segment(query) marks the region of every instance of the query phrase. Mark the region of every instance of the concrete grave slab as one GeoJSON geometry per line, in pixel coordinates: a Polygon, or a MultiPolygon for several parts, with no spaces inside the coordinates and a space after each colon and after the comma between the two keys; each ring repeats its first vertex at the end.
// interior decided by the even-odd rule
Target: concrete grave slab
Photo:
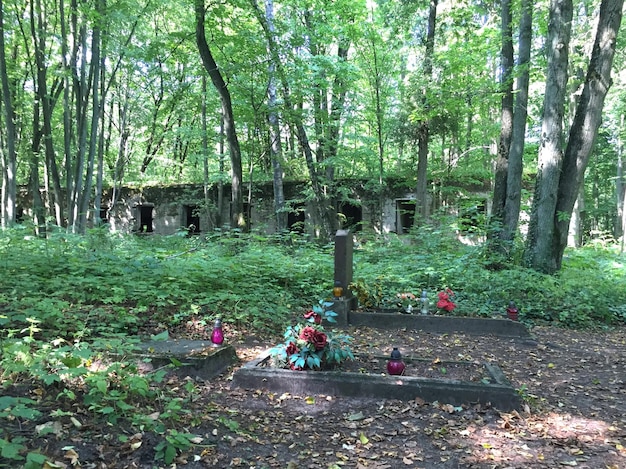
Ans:
{"type": "Polygon", "coordinates": [[[358,326],[386,329],[406,329],[437,333],[463,333],[473,335],[492,335],[496,336],[518,338],[533,341],[532,337],[527,328],[522,323],[506,319],[500,319],[469,317],[443,316],[395,313],[346,311],[348,324],[352,326],[358,326]]]}
{"type": "Polygon", "coordinates": [[[188,376],[209,379],[219,374],[238,360],[235,350],[231,345],[223,345],[216,348],[210,341],[188,340],[167,340],[163,341],[152,341],[140,343],[137,355],[142,358],[150,359],[148,366],[155,369],[177,362],[182,364],[173,368],[172,372],[180,376],[188,376]]]}
{"type": "Polygon", "coordinates": [[[357,397],[409,400],[420,398],[428,402],[437,402],[457,406],[474,403],[490,404],[504,412],[520,408],[521,402],[519,394],[515,391],[498,366],[491,363],[484,363],[486,371],[490,378],[488,383],[468,382],[450,379],[439,379],[405,376],[378,375],[337,371],[294,371],[266,366],[270,358],[269,351],[254,360],[249,362],[235,372],[233,378],[233,385],[245,389],[264,389],[275,392],[306,396],[316,394],[357,397]]]}

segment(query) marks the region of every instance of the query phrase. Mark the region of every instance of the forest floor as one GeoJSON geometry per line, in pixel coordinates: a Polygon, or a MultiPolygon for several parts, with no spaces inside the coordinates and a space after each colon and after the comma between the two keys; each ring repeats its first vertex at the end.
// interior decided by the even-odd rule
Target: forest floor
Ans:
{"type": "MultiPolygon", "coordinates": [[[[239,366],[274,344],[227,329],[229,341],[236,349],[240,362],[216,378],[206,381],[196,381],[198,392],[193,402],[186,403],[196,420],[193,425],[181,421],[179,431],[188,431],[202,439],[199,445],[179,455],[172,467],[154,460],[155,448],[159,440],[154,434],[138,433],[125,426],[105,426],[88,422],[88,413],[74,408],[79,427],[67,417],[60,432],[31,440],[30,448],[38,448],[57,462],[56,467],[111,468],[145,468],[162,467],[195,468],[215,467],[312,469],[329,468],[388,469],[403,468],[553,468],[566,467],[613,469],[626,468],[626,327],[608,331],[580,331],[538,326],[531,331],[536,342],[486,336],[482,337],[459,334],[436,335],[407,330],[348,329],[354,338],[353,351],[388,355],[392,344],[398,345],[403,352],[434,360],[463,360],[496,362],[524,399],[520,411],[502,412],[489,406],[473,405],[454,407],[444,402],[428,403],[418,399],[409,402],[320,395],[291,395],[233,388],[231,384],[233,374],[239,366]],[[127,434],[126,443],[120,443],[120,434],[127,434]]],[[[206,330],[175,330],[170,334],[179,338],[206,338],[206,330]]],[[[173,376],[162,384],[173,388],[185,386],[184,380],[173,376]]],[[[33,435],[33,428],[16,427],[21,435],[33,435]]],[[[25,394],[32,396],[35,390],[16,383],[25,394]]],[[[34,427],[42,422],[28,422],[34,427]]]]}

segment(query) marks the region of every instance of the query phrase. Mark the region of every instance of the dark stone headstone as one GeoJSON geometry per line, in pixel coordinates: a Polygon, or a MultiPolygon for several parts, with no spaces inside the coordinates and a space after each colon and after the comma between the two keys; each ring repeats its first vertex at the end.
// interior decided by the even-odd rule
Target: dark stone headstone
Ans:
{"type": "Polygon", "coordinates": [[[335,237],[335,253],[334,276],[334,285],[339,284],[343,289],[343,294],[342,299],[349,301],[349,309],[356,309],[356,299],[353,295],[349,287],[353,279],[353,240],[352,235],[349,230],[337,230],[335,237]]]}

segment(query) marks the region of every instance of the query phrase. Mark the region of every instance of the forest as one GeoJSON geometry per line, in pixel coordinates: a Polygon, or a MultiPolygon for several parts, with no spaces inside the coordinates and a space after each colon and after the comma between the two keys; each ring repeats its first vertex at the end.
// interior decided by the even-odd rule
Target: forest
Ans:
{"type": "MultiPolygon", "coordinates": [[[[55,0],[0,0],[0,160],[2,172],[0,248],[0,467],[35,469],[85,467],[102,469],[239,467],[252,469],[437,467],[448,469],[623,467],[626,460],[626,270],[624,266],[625,191],[623,151],[626,80],[623,0],[264,0],[55,0]],[[344,373],[347,360],[367,379],[366,357],[392,358],[395,351],[420,360],[439,379],[453,381],[450,362],[497,365],[518,407],[509,412],[483,399],[454,405],[444,400],[377,398],[249,389],[233,385],[236,371],[271,348],[283,350],[285,373],[344,373]],[[348,237],[353,243],[353,282],[340,288],[358,299],[354,315],[386,312],[419,325],[416,298],[426,298],[422,321],[488,324],[525,331],[523,338],[460,330],[437,334],[414,326],[395,329],[347,325],[339,332],[326,322],[336,296],[333,235],[344,226],[339,208],[346,203],[369,208],[367,222],[348,237]],[[114,209],[128,203],[124,195],[188,187],[200,188],[191,205],[213,225],[197,234],[175,226],[170,234],[127,233],[112,224],[114,209]],[[236,360],[207,378],[188,372],[186,357],[155,366],[154,348],[188,341],[203,343],[200,358],[230,348],[236,360]],[[386,200],[398,192],[409,195],[414,208],[409,229],[399,234],[387,228],[386,200]],[[271,233],[249,226],[245,207],[270,201],[271,233]],[[288,218],[305,204],[307,231],[289,230],[288,218]],[[332,370],[322,369],[329,356],[335,360],[332,370]]],[[[471,386],[493,385],[484,375],[471,386]]]]}
{"type": "MultiPolygon", "coordinates": [[[[509,254],[513,243],[525,243],[524,263],[542,272],[558,272],[566,245],[578,246],[598,238],[621,239],[624,195],[622,152],[624,97],[622,1],[437,1],[294,1],[280,2],[248,0],[221,2],[132,2],[2,1],[0,67],[2,98],[2,227],[27,219],[40,233],[55,225],[77,234],[98,223],[102,206],[114,207],[122,187],[192,183],[206,187],[200,209],[216,215],[216,226],[245,230],[244,203],[253,203],[250,187],[257,182],[272,182],[275,225],[283,230],[292,205],[284,196],[284,181],[306,181],[307,189],[301,198],[311,205],[315,236],[327,241],[338,227],[337,204],[350,199],[354,179],[365,180],[374,199],[398,178],[415,195],[415,226],[432,221],[434,201],[444,193],[458,202],[446,210],[460,212],[468,199],[467,187],[477,183],[490,185],[489,216],[482,229],[494,252],[509,254]],[[230,219],[220,219],[223,207],[231,204],[230,219]],[[220,196],[208,197],[213,188],[220,196]]],[[[370,228],[380,232],[381,212],[370,228]]]]}

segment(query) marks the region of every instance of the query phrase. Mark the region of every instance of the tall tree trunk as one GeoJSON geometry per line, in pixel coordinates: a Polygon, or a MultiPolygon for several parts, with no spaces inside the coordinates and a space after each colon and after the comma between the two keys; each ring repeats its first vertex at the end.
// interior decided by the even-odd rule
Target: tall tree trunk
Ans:
{"type": "Polygon", "coordinates": [[[52,181],[53,194],[48,193],[48,199],[52,198],[56,224],[61,227],[64,223],[62,202],[62,191],[53,140],[52,125],[53,101],[47,87],[47,66],[45,58],[46,43],[45,38],[44,14],[39,0],[33,0],[30,5],[31,25],[31,34],[33,39],[35,60],[37,69],[36,78],[36,95],[41,107],[43,122],[43,139],[47,169],[52,181]]]}
{"type": "Polygon", "coordinates": [[[557,268],[552,254],[556,248],[554,234],[555,226],[554,221],[560,173],[562,164],[563,133],[562,131],[566,88],[568,76],[568,53],[573,11],[572,0],[551,0],[547,43],[548,57],[543,119],[538,160],[538,169],[525,256],[528,263],[537,270],[545,272],[554,272],[557,268]]]}
{"type": "Polygon", "coordinates": [[[529,70],[531,52],[532,30],[532,14],[534,6],[532,0],[522,0],[519,30],[518,57],[518,73],[513,120],[512,135],[508,161],[506,198],[504,212],[502,239],[506,241],[512,241],[516,234],[519,221],[523,167],[523,159],[525,140],[528,101],[529,79],[530,75],[529,70]]]}
{"type": "Polygon", "coordinates": [[[204,208],[204,212],[212,228],[216,228],[216,225],[211,214],[211,208],[209,186],[209,174],[208,127],[207,104],[207,77],[203,73],[202,80],[202,97],[201,114],[202,136],[203,175],[204,208]]]}
{"type": "Polygon", "coordinates": [[[313,197],[312,202],[314,217],[318,224],[314,228],[316,236],[325,240],[331,240],[333,221],[332,223],[329,204],[322,187],[305,127],[301,116],[301,112],[295,108],[292,102],[288,81],[281,64],[275,37],[270,32],[263,13],[255,0],[250,0],[257,18],[263,29],[268,42],[271,58],[276,67],[276,72],[281,81],[282,93],[285,108],[291,112],[291,123],[295,128],[295,133],[304,154],[307,168],[311,182],[313,197]]]}
{"type": "MultiPolygon", "coordinates": [[[[270,146],[273,180],[274,202],[274,211],[276,223],[276,231],[280,232],[288,228],[287,223],[287,214],[285,211],[285,200],[283,184],[282,153],[282,148],[280,136],[280,128],[277,104],[276,69],[275,63],[271,62],[268,66],[269,83],[268,84],[268,118],[269,124],[270,146]]],[[[265,15],[269,31],[273,36],[275,33],[273,0],[266,0],[265,15]]]]}
{"type": "Polygon", "coordinates": [[[222,108],[226,137],[229,147],[229,152],[231,163],[231,186],[231,227],[246,229],[246,223],[243,211],[242,180],[242,172],[241,153],[235,127],[235,122],[230,93],[208,45],[205,34],[205,11],[204,0],[195,0],[196,32],[196,41],[203,64],[209,75],[220,97],[222,108]]]}
{"type": "Polygon", "coordinates": [[[15,113],[13,104],[12,89],[9,83],[5,47],[4,6],[2,0],[0,0],[0,77],[2,88],[2,101],[4,112],[6,135],[6,142],[7,150],[6,155],[2,155],[2,196],[0,201],[1,209],[1,225],[3,229],[10,226],[16,221],[17,176],[16,132],[15,121],[15,113]]]}
{"type": "MultiPolygon", "coordinates": [[[[327,139],[327,158],[334,159],[337,155],[339,144],[341,119],[345,106],[345,101],[347,93],[347,85],[344,77],[341,73],[337,73],[333,82],[333,92],[331,98],[331,107],[328,126],[327,139]]],[[[338,45],[337,56],[341,64],[347,62],[350,45],[350,41],[346,39],[341,41],[338,45]]],[[[335,169],[335,164],[329,164],[326,169],[326,176],[329,181],[334,181],[335,169]]]]}
{"type": "MultiPolygon", "coordinates": [[[[513,130],[513,82],[512,78],[513,66],[512,17],[511,0],[501,0],[501,60],[500,91],[502,95],[501,102],[501,122],[500,137],[495,167],[495,177],[493,195],[492,220],[492,230],[500,228],[495,226],[503,222],[507,191],[508,162],[513,130]]],[[[493,232],[489,236],[497,239],[501,238],[499,233],[493,232]]]]}
{"type": "Polygon", "coordinates": [[[551,264],[560,269],[564,251],[567,245],[569,218],[584,178],[584,174],[601,122],[604,101],[612,82],[611,73],[616,47],[617,36],[621,23],[624,0],[602,0],[596,35],[582,93],[579,100],[564,156],[554,216],[555,235],[551,264]]]}
{"type": "MultiPolygon", "coordinates": [[[[91,60],[90,74],[91,84],[91,112],[89,128],[89,140],[87,146],[88,150],[87,161],[87,168],[84,176],[80,173],[79,177],[84,177],[84,190],[79,195],[79,213],[78,222],[75,232],[84,233],[86,228],[89,209],[92,194],[94,170],[94,166],[97,149],[99,122],[101,114],[100,87],[101,43],[101,23],[104,12],[104,0],[96,0],[96,18],[92,29],[91,60]]],[[[85,119],[85,126],[87,123],[87,119],[85,119]]]]}
{"type": "MultiPolygon", "coordinates": [[[[378,159],[378,220],[380,233],[384,233],[384,217],[385,195],[383,188],[385,176],[385,167],[384,163],[385,147],[383,125],[384,118],[383,113],[383,107],[381,94],[382,78],[382,72],[377,49],[376,38],[372,35],[371,39],[372,55],[372,66],[370,70],[370,76],[369,80],[374,93],[375,118],[376,124],[377,153],[378,159]]],[[[400,164],[400,157],[397,162],[400,164]]]]}
{"type": "Polygon", "coordinates": [[[224,186],[223,177],[225,169],[225,140],[224,117],[222,113],[220,116],[220,130],[218,140],[219,147],[218,154],[218,172],[220,176],[218,183],[217,212],[216,221],[217,227],[222,227],[224,222],[222,216],[224,205],[224,186]]]}
{"type": "MultiPolygon", "coordinates": [[[[418,138],[418,159],[417,172],[416,203],[414,221],[416,225],[422,222],[428,214],[428,190],[427,173],[428,157],[429,137],[430,133],[428,116],[419,123],[419,127],[417,132],[418,138]]],[[[423,71],[426,82],[432,79],[432,75],[434,52],[435,32],[438,0],[430,0],[428,24],[424,61],[424,67],[423,71]]],[[[422,105],[427,108],[428,104],[427,89],[422,89],[422,105]]]]}
{"type": "Polygon", "coordinates": [[[101,100],[101,111],[99,120],[100,130],[98,137],[96,180],[94,200],[93,208],[94,212],[94,217],[93,219],[94,225],[100,225],[103,221],[101,216],[102,212],[102,202],[104,178],[104,157],[107,139],[106,124],[104,116],[105,94],[106,92],[104,84],[105,64],[104,54],[102,54],[101,61],[99,69],[101,74],[100,82],[101,84],[100,92],[101,100]]]}
{"type": "MultiPolygon", "coordinates": [[[[616,193],[617,211],[614,226],[614,238],[617,239],[622,238],[621,246],[623,251],[625,227],[622,221],[625,210],[624,204],[626,195],[625,191],[626,187],[626,182],[624,179],[623,143],[619,131],[616,139],[618,143],[617,148],[618,159],[616,167],[616,193]]],[[[620,118],[621,124],[619,128],[624,128],[624,116],[622,113],[621,120],[620,118]]]]}

